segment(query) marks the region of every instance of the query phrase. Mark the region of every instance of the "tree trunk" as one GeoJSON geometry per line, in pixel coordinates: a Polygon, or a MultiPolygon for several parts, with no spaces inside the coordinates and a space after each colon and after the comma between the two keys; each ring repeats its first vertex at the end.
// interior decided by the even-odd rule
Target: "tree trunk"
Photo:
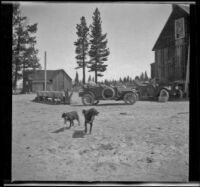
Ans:
{"type": "Polygon", "coordinates": [[[97,83],[97,60],[95,63],[95,83],[97,83]]]}
{"type": "Polygon", "coordinates": [[[16,90],[17,84],[17,66],[18,62],[17,64],[18,59],[17,58],[16,65],[16,66],[14,78],[14,86],[13,84],[14,90],[16,90]]]}
{"type": "Polygon", "coordinates": [[[18,40],[17,43],[18,41],[17,46],[17,57],[15,65],[16,66],[15,69],[14,86],[15,91],[16,90],[18,77],[18,72],[19,60],[20,46],[20,36],[18,36],[18,40]]]}
{"type": "Polygon", "coordinates": [[[85,84],[85,60],[84,51],[85,53],[84,44],[84,38],[83,40],[83,44],[82,42],[83,48],[83,84],[85,84]]]}
{"type": "Polygon", "coordinates": [[[23,78],[22,76],[23,80],[23,84],[22,93],[25,93],[26,91],[26,86],[25,73],[25,64],[23,62],[23,69],[22,74],[23,78]]]}
{"type": "Polygon", "coordinates": [[[95,83],[97,83],[97,70],[95,70],[95,83]]]}
{"type": "Polygon", "coordinates": [[[83,84],[85,84],[85,61],[83,57],[83,84]]]}

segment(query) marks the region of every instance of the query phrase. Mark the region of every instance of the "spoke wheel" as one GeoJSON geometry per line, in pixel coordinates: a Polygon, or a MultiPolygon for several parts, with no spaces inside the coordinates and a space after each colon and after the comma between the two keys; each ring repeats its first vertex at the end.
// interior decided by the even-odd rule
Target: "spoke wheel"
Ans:
{"type": "Polygon", "coordinates": [[[82,101],[83,105],[90,106],[88,105],[93,105],[94,103],[94,99],[90,94],[86,94],[82,97],[82,101]]]}
{"type": "Polygon", "coordinates": [[[135,94],[133,93],[128,93],[124,95],[124,99],[125,103],[131,105],[135,103],[137,99],[135,94]]]}

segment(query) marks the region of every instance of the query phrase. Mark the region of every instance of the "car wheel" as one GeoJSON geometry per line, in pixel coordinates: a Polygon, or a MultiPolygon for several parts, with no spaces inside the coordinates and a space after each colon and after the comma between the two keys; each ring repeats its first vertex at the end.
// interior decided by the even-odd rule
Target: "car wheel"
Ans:
{"type": "Polygon", "coordinates": [[[177,90],[176,91],[176,98],[181,99],[183,98],[183,91],[179,89],[177,90]]]}
{"type": "Polygon", "coordinates": [[[137,99],[135,94],[133,93],[127,93],[124,95],[124,99],[125,103],[131,105],[135,103],[137,99]]]}
{"type": "Polygon", "coordinates": [[[94,104],[94,100],[93,96],[89,94],[85,94],[82,98],[82,101],[83,105],[89,106],[87,105],[93,105],[94,104]]]}
{"type": "Polygon", "coordinates": [[[158,100],[161,102],[167,102],[169,99],[169,94],[167,90],[166,89],[162,89],[159,94],[158,100]]]}
{"type": "Polygon", "coordinates": [[[107,87],[103,89],[102,94],[103,99],[106,100],[112,99],[115,95],[115,90],[111,87],[107,87]]]}

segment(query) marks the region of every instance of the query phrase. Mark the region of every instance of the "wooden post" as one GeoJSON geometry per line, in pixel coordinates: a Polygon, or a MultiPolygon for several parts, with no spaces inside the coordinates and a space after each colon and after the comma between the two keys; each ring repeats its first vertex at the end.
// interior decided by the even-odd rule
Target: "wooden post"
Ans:
{"type": "Polygon", "coordinates": [[[44,57],[44,80],[45,86],[44,84],[44,89],[46,92],[46,81],[47,77],[46,70],[46,52],[45,50],[44,57]]]}
{"type": "Polygon", "coordinates": [[[190,62],[190,39],[189,37],[188,48],[188,53],[187,64],[186,73],[185,88],[185,92],[188,98],[189,90],[188,86],[190,79],[189,81],[189,76],[190,62]]]}

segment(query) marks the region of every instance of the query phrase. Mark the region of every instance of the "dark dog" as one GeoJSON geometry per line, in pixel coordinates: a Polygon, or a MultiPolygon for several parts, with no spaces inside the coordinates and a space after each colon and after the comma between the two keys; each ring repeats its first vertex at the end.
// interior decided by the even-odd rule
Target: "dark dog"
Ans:
{"type": "Polygon", "coordinates": [[[77,120],[78,121],[78,125],[80,125],[79,117],[77,112],[76,111],[73,111],[65,113],[62,114],[62,118],[64,118],[64,121],[65,125],[67,121],[69,121],[70,123],[69,129],[70,128],[74,125],[74,120],[77,120]]]}
{"type": "Polygon", "coordinates": [[[92,131],[93,122],[95,117],[96,116],[100,113],[94,108],[92,108],[88,110],[82,110],[82,112],[85,118],[85,133],[87,133],[87,123],[91,124],[90,125],[90,135],[92,131]]]}

